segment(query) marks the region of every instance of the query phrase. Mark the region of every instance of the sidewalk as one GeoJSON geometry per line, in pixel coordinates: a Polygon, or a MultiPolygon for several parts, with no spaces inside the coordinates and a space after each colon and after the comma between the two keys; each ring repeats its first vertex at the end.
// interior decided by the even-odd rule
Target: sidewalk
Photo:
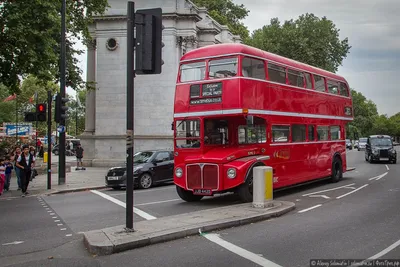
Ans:
{"type": "Polygon", "coordinates": [[[264,208],[253,208],[250,203],[241,204],[204,210],[159,218],[154,220],[140,221],[134,224],[134,232],[129,232],[125,230],[124,225],[97,230],[89,231],[84,233],[84,243],[89,252],[96,255],[107,255],[150,245],[160,243],[198,234],[205,234],[208,232],[252,223],[265,220],[283,215],[295,209],[295,203],[283,201],[274,201],[272,207],[264,208]]]}
{"type": "MultiPolygon", "coordinates": [[[[82,171],[75,171],[75,167],[71,167],[71,172],[66,172],[66,182],[62,185],[58,185],[58,173],[53,173],[52,176],[51,189],[47,191],[47,174],[38,175],[29,184],[28,191],[31,195],[50,194],[65,193],[69,192],[82,191],[92,189],[96,189],[105,188],[105,176],[108,168],[101,168],[89,167],[82,171]]],[[[3,192],[3,194],[0,198],[16,197],[20,197],[22,193],[21,191],[17,191],[18,187],[17,184],[17,180],[14,172],[11,181],[11,186],[9,192],[3,192]]]]}

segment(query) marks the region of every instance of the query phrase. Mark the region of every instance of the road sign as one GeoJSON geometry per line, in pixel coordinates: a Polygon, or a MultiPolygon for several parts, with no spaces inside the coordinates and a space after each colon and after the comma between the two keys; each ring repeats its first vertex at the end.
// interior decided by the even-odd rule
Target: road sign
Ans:
{"type": "Polygon", "coordinates": [[[60,134],[61,133],[65,132],[65,126],[61,125],[59,126],[58,126],[57,130],[60,134]]]}

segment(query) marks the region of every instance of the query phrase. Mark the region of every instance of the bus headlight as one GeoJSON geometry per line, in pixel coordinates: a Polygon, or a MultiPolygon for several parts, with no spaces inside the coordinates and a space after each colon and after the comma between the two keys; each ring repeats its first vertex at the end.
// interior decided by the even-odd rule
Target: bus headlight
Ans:
{"type": "Polygon", "coordinates": [[[230,168],[227,170],[227,174],[228,178],[232,179],[236,177],[236,169],[232,168],[230,168]]]}
{"type": "Polygon", "coordinates": [[[182,169],[180,168],[176,168],[175,170],[175,174],[178,178],[182,177],[183,173],[182,169]]]}

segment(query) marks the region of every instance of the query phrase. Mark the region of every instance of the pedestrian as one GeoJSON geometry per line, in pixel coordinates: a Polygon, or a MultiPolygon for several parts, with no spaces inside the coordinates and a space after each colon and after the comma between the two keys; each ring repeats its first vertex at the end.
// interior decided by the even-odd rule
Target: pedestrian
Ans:
{"type": "Polygon", "coordinates": [[[0,158],[0,196],[2,195],[4,187],[5,181],[5,171],[6,167],[4,163],[5,159],[4,158],[0,158]]]}
{"type": "Polygon", "coordinates": [[[81,168],[83,167],[82,162],[83,154],[84,150],[81,145],[82,144],[78,143],[77,146],[75,153],[76,153],[77,165],[77,169],[81,168]]]}
{"type": "Polygon", "coordinates": [[[10,186],[11,176],[13,168],[13,165],[11,161],[10,160],[10,156],[6,157],[5,164],[6,167],[5,172],[5,181],[4,190],[9,191],[10,186]]]}
{"type": "Polygon", "coordinates": [[[18,191],[21,190],[22,190],[21,181],[21,170],[16,164],[17,160],[21,153],[21,148],[16,146],[13,158],[14,168],[16,175],[17,179],[18,191]]]}
{"type": "Polygon", "coordinates": [[[22,197],[24,197],[28,194],[27,190],[32,173],[32,169],[34,166],[35,161],[35,157],[30,152],[29,146],[25,145],[23,148],[23,151],[18,158],[16,164],[21,170],[21,179],[22,193],[22,197]]]}

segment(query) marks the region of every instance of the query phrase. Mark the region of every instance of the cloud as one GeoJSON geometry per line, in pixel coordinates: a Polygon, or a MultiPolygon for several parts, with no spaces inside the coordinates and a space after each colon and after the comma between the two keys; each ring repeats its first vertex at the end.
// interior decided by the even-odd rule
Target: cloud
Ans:
{"type": "Polygon", "coordinates": [[[334,22],[336,26],[340,30],[339,34],[341,39],[348,37],[349,42],[352,47],[348,56],[344,61],[338,72],[347,79],[351,87],[361,92],[377,104],[379,112],[392,115],[400,111],[396,99],[399,95],[397,88],[397,78],[400,74],[400,30],[398,16],[400,12],[399,0],[271,0],[255,1],[251,0],[232,0],[237,4],[244,4],[250,11],[249,16],[243,21],[252,31],[270,23],[271,18],[278,17],[280,21],[295,19],[306,13],[313,13],[319,17],[325,16],[334,22]]]}

